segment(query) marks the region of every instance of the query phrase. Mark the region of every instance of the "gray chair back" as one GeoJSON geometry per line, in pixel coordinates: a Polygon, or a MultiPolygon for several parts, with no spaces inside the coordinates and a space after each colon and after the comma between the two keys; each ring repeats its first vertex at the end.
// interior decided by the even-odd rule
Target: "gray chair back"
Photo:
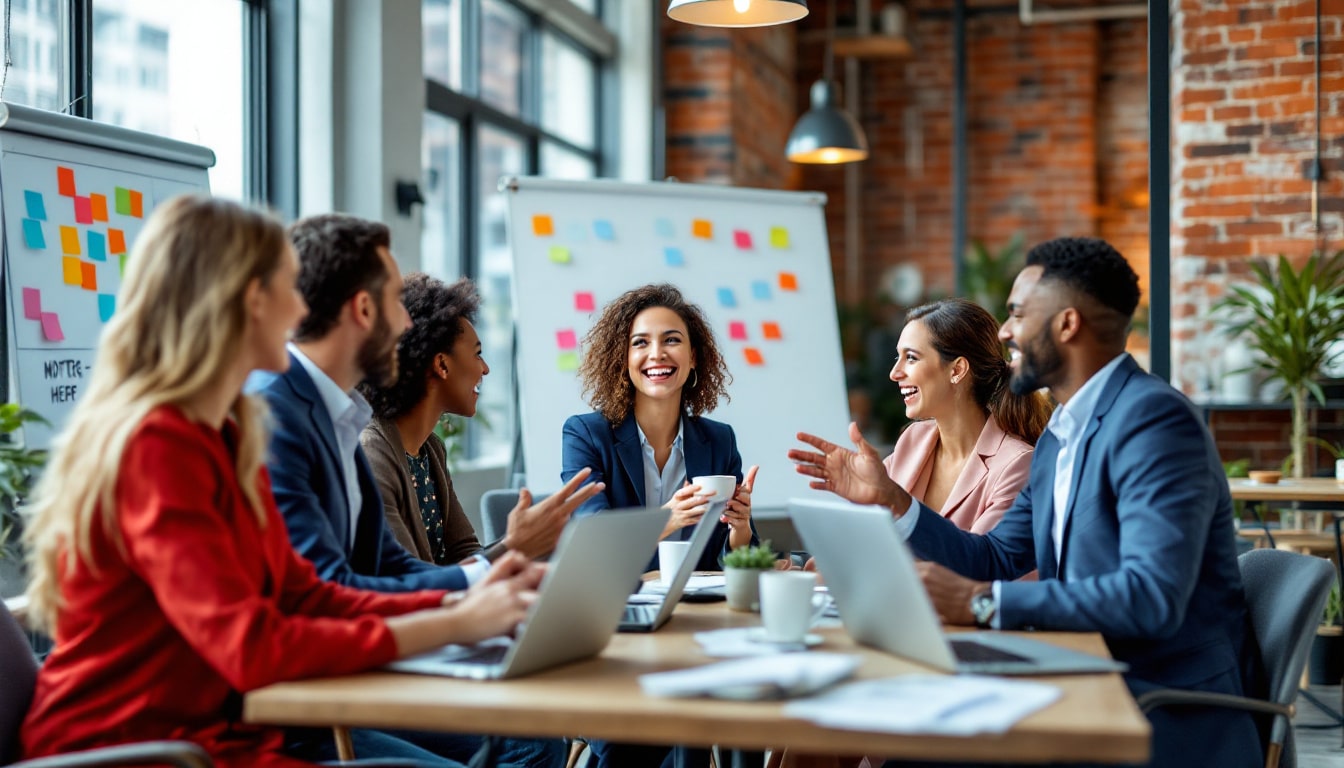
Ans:
{"type": "Polygon", "coordinates": [[[0,765],[6,765],[16,760],[19,753],[19,740],[20,728],[25,718],[33,696],[38,666],[27,636],[6,606],[0,609],[0,765]]]}
{"type": "MultiPolygon", "coordinates": [[[[518,503],[519,491],[515,489],[498,489],[485,492],[481,499],[481,523],[480,540],[483,545],[488,546],[503,537],[507,530],[508,515],[518,503]]],[[[549,495],[537,494],[533,496],[533,505],[544,501],[549,495]]]]}
{"type": "MultiPolygon", "coordinates": [[[[1295,702],[1301,677],[1332,581],[1336,578],[1334,567],[1326,559],[1274,549],[1256,549],[1241,555],[1239,561],[1251,622],[1259,648],[1267,682],[1266,699],[1287,706],[1295,702]]],[[[1270,735],[1272,743],[1284,744],[1289,725],[1286,718],[1276,717],[1270,735]]]]}

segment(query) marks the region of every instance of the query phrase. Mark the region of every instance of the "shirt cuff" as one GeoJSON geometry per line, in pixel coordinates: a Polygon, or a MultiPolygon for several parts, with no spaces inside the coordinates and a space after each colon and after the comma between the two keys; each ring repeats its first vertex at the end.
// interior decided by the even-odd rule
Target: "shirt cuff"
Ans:
{"type": "Polygon", "coordinates": [[[491,563],[484,557],[473,556],[459,564],[469,587],[475,584],[483,578],[490,571],[491,563]]]}
{"type": "Polygon", "coordinates": [[[1001,610],[1000,612],[1001,602],[1000,595],[1001,581],[994,581],[992,584],[992,595],[994,607],[994,612],[990,622],[990,627],[996,630],[1001,629],[1001,610]]]}
{"type": "Polygon", "coordinates": [[[908,540],[912,534],[914,528],[918,521],[921,509],[923,505],[918,501],[912,498],[911,503],[905,514],[894,520],[894,526],[897,533],[903,541],[908,540]]]}

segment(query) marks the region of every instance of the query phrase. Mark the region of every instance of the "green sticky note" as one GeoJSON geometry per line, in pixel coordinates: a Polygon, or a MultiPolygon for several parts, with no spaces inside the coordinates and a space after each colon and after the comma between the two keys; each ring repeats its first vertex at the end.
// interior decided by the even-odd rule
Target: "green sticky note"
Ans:
{"type": "Polygon", "coordinates": [[[549,258],[553,263],[562,264],[566,264],[571,262],[571,254],[569,249],[563,246],[551,246],[549,250],[549,258]]]}
{"type": "Polygon", "coordinates": [[[788,230],[783,227],[772,227],[770,230],[770,243],[773,248],[784,249],[789,247],[789,237],[788,230]]]}
{"type": "Polygon", "coordinates": [[[124,276],[128,255],[123,253],[119,257],[119,275],[124,276]]]}
{"type": "Polygon", "coordinates": [[[132,214],[131,202],[129,189],[121,187],[115,187],[115,209],[118,214],[128,216],[132,214]]]}
{"type": "Polygon", "coordinates": [[[559,371],[576,371],[579,366],[579,358],[577,352],[562,352],[557,355],[557,367],[559,371]]]}

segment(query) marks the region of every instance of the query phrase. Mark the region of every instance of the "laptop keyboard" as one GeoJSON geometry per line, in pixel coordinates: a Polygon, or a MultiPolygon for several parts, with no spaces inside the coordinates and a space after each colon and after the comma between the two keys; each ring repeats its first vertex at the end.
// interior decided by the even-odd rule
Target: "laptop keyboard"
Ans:
{"type": "Polygon", "coordinates": [[[511,644],[499,644],[489,643],[475,646],[451,646],[444,651],[445,661],[450,661],[454,663],[461,663],[485,665],[502,663],[505,657],[511,648],[511,644]]]}
{"type": "Polygon", "coordinates": [[[1027,662],[1028,658],[972,641],[951,639],[950,644],[957,660],[966,663],[1007,662],[1027,662]]]}

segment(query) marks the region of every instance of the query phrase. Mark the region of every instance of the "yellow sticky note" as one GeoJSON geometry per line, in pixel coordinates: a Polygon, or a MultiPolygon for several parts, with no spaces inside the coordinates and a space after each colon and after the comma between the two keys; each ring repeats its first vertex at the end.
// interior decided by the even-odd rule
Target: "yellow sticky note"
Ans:
{"type": "Polygon", "coordinates": [[[554,223],[550,215],[539,214],[532,217],[532,222],[534,235],[539,236],[549,236],[554,234],[554,223]]]}
{"type": "Polygon", "coordinates": [[[562,352],[557,355],[557,369],[560,371],[574,371],[578,369],[579,365],[579,358],[576,352],[569,351],[567,352],[562,352]]]}
{"type": "Polygon", "coordinates": [[[704,239],[712,239],[713,235],[713,227],[711,221],[700,219],[694,219],[692,222],[692,233],[693,237],[704,239]]]}
{"type": "Polygon", "coordinates": [[[559,264],[566,264],[571,262],[571,254],[569,249],[563,246],[552,246],[549,250],[549,255],[550,261],[559,264]]]}
{"type": "Polygon", "coordinates": [[[59,228],[63,254],[68,255],[80,255],[81,251],[78,231],[75,227],[67,226],[60,226],[59,228]]]}
{"type": "Polygon", "coordinates": [[[796,275],[790,272],[781,272],[778,277],[780,289],[786,291],[798,291],[798,283],[796,275]]]}
{"type": "Polygon", "coordinates": [[[63,280],[65,284],[76,286],[81,286],[83,282],[83,272],[80,259],[71,257],[66,257],[62,259],[63,273],[63,280]]]}
{"type": "Polygon", "coordinates": [[[783,227],[772,227],[770,230],[770,243],[772,247],[779,249],[787,249],[789,246],[789,237],[788,230],[783,227]]]}

